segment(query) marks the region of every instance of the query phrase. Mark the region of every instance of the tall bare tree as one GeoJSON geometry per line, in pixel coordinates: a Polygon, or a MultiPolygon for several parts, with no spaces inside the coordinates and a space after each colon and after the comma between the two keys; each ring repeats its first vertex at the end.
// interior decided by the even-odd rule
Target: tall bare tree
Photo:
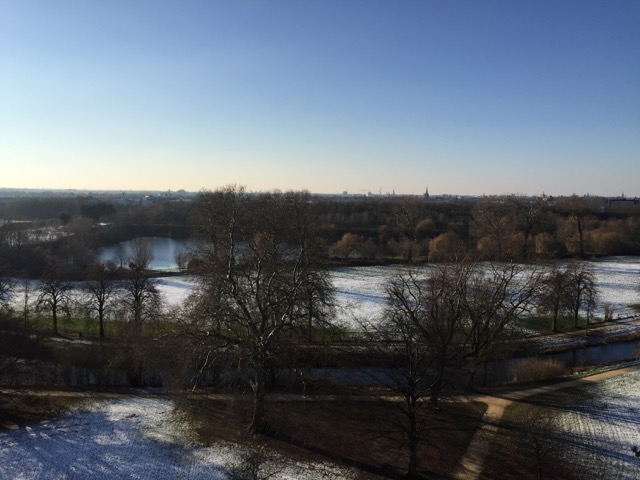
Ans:
{"type": "Polygon", "coordinates": [[[509,258],[513,250],[510,239],[513,233],[513,224],[509,217],[509,211],[505,202],[499,199],[491,198],[477,203],[472,209],[471,232],[477,241],[477,247],[487,260],[503,260],[509,258]]]}
{"type": "Polygon", "coordinates": [[[440,265],[425,274],[414,270],[399,274],[387,285],[387,305],[379,325],[368,326],[368,330],[376,341],[372,343],[379,357],[389,361],[385,368],[387,385],[398,393],[401,398],[402,421],[396,427],[404,434],[409,454],[408,476],[416,476],[418,447],[426,430],[424,410],[427,397],[434,408],[442,392],[466,367],[472,385],[477,366],[491,358],[494,353],[502,347],[511,332],[517,329],[518,320],[532,308],[538,292],[540,276],[536,270],[527,270],[510,264],[494,265],[479,264],[465,259],[454,263],[440,265]]]}
{"type": "Polygon", "coordinates": [[[15,283],[11,278],[3,276],[0,271],[0,309],[10,309],[11,303],[15,290],[15,283]]]}
{"type": "Polygon", "coordinates": [[[559,317],[566,309],[566,292],[569,281],[567,271],[555,265],[543,276],[540,295],[538,301],[538,306],[541,312],[551,313],[552,317],[552,330],[557,333],[558,330],[557,325],[559,317]]]}
{"type": "Polygon", "coordinates": [[[321,245],[315,231],[312,201],[308,193],[272,193],[255,196],[248,194],[243,187],[229,186],[213,192],[203,192],[196,203],[195,231],[200,241],[194,262],[199,278],[199,287],[192,300],[193,307],[191,328],[203,333],[204,339],[200,344],[203,358],[212,358],[217,350],[236,356],[244,376],[253,393],[253,416],[248,430],[254,434],[265,429],[265,396],[268,365],[279,355],[283,333],[295,328],[307,326],[310,314],[321,309],[312,307],[324,297],[316,292],[328,288],[320,261],[321,245]]]}
{"type": "Polygon", "coordinates": [[[497,264],[474,264],[469,266],[470,271],[464,289],[462,300],[465,306],[465,317],[459,338],[464,348],[464,358],[468,376],[468,387],[473,387],[478,366],[491,359],[499,352],[507,353],[507,341],[519,332],[519,321],[533,310],[539,297],[542,276],[538,269],[510,263],[499,263],[497,264]]]}
{"type": "Polygon", "coordinates": [[[143,322],[151,317],[158,311],[160,296],[148,268],[152,258],[151,248],[148,242],[142,238],[136,238],[134,241],[134,250],[132,255],[129,260],[129,266],[126,277],[122,284],[123,293],[123,301],[127,306],[131,315],[136,333],[136,337],[140,335],[143,322]]]}
{"type": "Polygon", "coordinates": [[[99,323],[99,337],[101,340],[105,338],[105,330],[104,325],[108,308],[118,289],[118,283],[113,272],[109,271],[104,264],[97,264],[89,271],[87,280],[84,285],[84,289],[88,296],[88,307],[97,314],[99,323]]]}
{"type": "Polygon", "coordinates": [[[595,275],[583,263],[575,262],[570,262],[566,269],[568,277],[567,294],[567,305],[572,317],[574,321],[574,328],[578,327],[579,318],[581,313],[585,314],[587,326],[598,301],[598,289],[595,280],[595,275]]]}
{"type": "Polygon", "coordinates": [[[550,313],[552,317],[552,328],[556,332],[558,319],[562,314],[574,319],[574,327],[577,327],[581,312],[585,313],[588,321],[597,303],[598,297],[598,290],[593,273],[586,268],[584,264],[577,262],[571,262],[563,266],[554,266],[543,276],[541,292],[538,301],[538,306],[541,311],[550,313]]]}
{"type": "Polygon", "coordinates": [[[422,380],[427,383],[432,404],[436,406],[440,394],[447,383],[450,373],[461,366],[463,352],[460,346],[458,335],[461,331],[465,317],[464,288],[470,273],[466,266],[447,264],[442,264],[425,277],[413,272],[401,274],[394,278],[387,288],[387,306],[385,310],[383,322],[390,323],[386,331],[413,332],[413,335],[404,335],[403,340],[414,340],[420,342],[425,350],[423,363],[428,367],[429,375],[422,380]]]}
{"type": "Polygon", "coordinates": [[[530,252],[530,244],[534,235],[543,223],[548,212],[548,208],[547,204],[543,198],[537,197],[532,199],[520,197],[510,196],[508,200],[507,204],[514,222],[515,229],[523,235],[520,257],[525,261],[529,260],[530,252]]]}
{"type": "Polygon", "coordinates": [[[566,225],[567,235],[566,242],[569,250],[574,252],[581,258],[585,259],[589,225],[591,222],[595,211],[598,206],[599,200],[595,197],[571,195],[573,196],[563,198],[558,202],[558,207],[567,217],[566,225]]]}
{"type": "Polygon", "coordinates": [[[147,328],[151,322],[159,318],[161,313],[161,297],[151,273],[148,268],[152,258],[150,246],[147,240],[138,237],[134,242],[133,254],[129,259],[129,267],[124,274],[125,276],[118,286],[121,292],[120,297],[128,314],[132,331],[125,341],[130,343],[126,356],[128,374],[131,384],[139,386],[144,385],[146,381],[144,375],[146,367],[148,339],[147,328]]]}
{"type": "Polygon", "coordinates": [[[369,345],[385,372],[376,379],[400,396],[401,401],[392,403],[399,409],[399,415],[393,415],[386,419],[392,434],[400,434],[399,442],[408,452],[407,477],[412,478],[417,475],[419,463],[418,451],[428,428],[426,412],[429,404],[425,401],[432,394],[434,360],[433,351],[428,343],[424,341],[420,317],[425,315],[419,300],[426,285],[418,280],[411,272],[396,278],[387,288],[387,304],[382,321],[364,324],[369,341],[369,345]]]}
{"type": "Polygon", "coordinates": [[[47,310],[51,313],[53,325],[53,335],[59,335],[58,324],[58,316],[60,312],[68,312],[71,300],[70,293],[72,289],[72,285],[67,281],[59,278],[56,278],[52,275],[41,281],[38,288],[39,294],[37,298],[37,305],[39,309],[47,310]]]}

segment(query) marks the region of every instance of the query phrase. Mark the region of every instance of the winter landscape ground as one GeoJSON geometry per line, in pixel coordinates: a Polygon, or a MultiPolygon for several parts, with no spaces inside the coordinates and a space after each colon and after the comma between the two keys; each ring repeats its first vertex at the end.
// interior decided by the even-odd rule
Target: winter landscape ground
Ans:
{"type": "MultiPolygon", "coordinates": [[[[0,479],[108,479],[121,478],[145,480],[183,479],[198,480],[245,478],[239,475],[247,466],[250,451],[230,443],[219,443],[213,446],[204,446],[196,441],[191,426],[175,407],[173,401],[165,398],[141,396],[127,398],[92,401],[58,418],[13,429],[0,434],[0,479]]],[[[260,478],[266,477],[282,479],[326,479],[353,478],[347,470],[328,464],[299,463],[271,454],[260,461],[260,478]]]]}
{"type": "MultiPolygon", "coordinates": [[[[248,466],[258,466],[260,478],[289,479],[331,479],[364,478],[349,469],[328,463],[295,461],[273,453],[258,452],[254,449],[228,442],[219,442],[206,445],[198,441],[192,424],[172,399],[149,394],[124,396],[107,394],[90,399],[57,418],[11,428],[0,433],[0,479],[109,479],[116,478],[155,479],[245,479],[248,466]]],[[[501,420],[504,412],[509,419],[499,431],[492,427],[480,432],[480,452],[468,452],[463,461],[467,464],[454,477],[462,479],[491,479],[498,472],[505,478],[518,478],[518,470],[505,474],[505,462],[515,461],[515,450],[505,453],[503,441],[519,451],[523,440],[513,436],[513,421],[519,421],[532,411],[538,416],[554,415],[554,429],[544,441],[554,442],[553,456],[559,463],[558,475],[548,478],[614,479],[627,480],[636,479],[640,473],[640,461],[633,449],[640,446],[638,417],[640,413],[640,371],[636,365],[616,371],[606,372],[586,381],[577,380],[549,387],[499,393],[497,397],[482,397],[490,406],[487,421],[489,426],[501,420]],[[561,476],[560,472],[572,471],[574,476],[561,476]],[[485,459],[489,467],[483,472],[485,459]]]]}
{"type": "Polygon", "coordinates": [[[561,436],[566,445],[562,456],[564,461],[583,472],[585,479],[609,479],[630,480],[640,478],[640,457],[636,456],[632,448],[640,446],[640,371],[635,371],[627,374],[543,397],[537,401],[559,409],[557,421],[561,436]]]}
{"type": "Polygon", "coordinates": [[[608,479],[628,480],[640,478],[640,459],[635,452],[640,446],[640,437],[638,429],[640,373],[639,365],[636,361],[566,382],[517,391],[496,392],[482,399],[489,405],[484,419],[485,427],[478,431],[475,451],[471,448],[463,462],[469,462],[460,469],[457,478],[468,480],[475,479],[487,480],[496,478],[513,479],[528,478],[540,467],[540,478],[599,480],[608,479]],[[477,467],[479,463],[483,465],[481,471],[477,467]]]}

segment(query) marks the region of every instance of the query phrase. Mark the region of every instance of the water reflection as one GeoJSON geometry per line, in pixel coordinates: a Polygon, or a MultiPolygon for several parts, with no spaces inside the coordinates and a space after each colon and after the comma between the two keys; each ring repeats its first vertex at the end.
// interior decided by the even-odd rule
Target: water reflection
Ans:
{"type": "MultiPolygon", "coordinates": [[[[144,240],[148,242],[152,254],[152,258],[149,267],[152,270],[174,270],[178,268],[178,264],[176,260],[177,254],[187,252],[191,244],[190,240],[178,240],[166,237],[144,237],[144,240]]],[[[130,240],[121,243],[101,248],[97,253],[98,257],[101,262],[113,261],[117,266],[121,264],[126,265],[129,258],[133,255],[134,249],[134,241],[130,240]]]]}

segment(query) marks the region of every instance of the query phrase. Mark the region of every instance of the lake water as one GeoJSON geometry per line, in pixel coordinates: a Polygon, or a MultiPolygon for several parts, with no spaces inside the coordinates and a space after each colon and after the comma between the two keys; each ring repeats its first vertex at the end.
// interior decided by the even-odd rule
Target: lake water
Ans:
{"type": "MultiPolygon", "coordinates": [[[[145,237],[144,240],[148,243],[152,256],[149,268],[153,270],[174,270],[178,268],[176,260],[176,255],[181,252],[186,252],[192,243],[188,240],[178,240],[166,237],[145,237]]],[[[126,259],[132,257],[134,252],[134,241],[126,241],[118,244],[100,248],[97,252],[98,259],[102,262],[113,261],[116,265],[120,265],[120,255],[125,260],[124,264],[127,263],[126,259]]]]}

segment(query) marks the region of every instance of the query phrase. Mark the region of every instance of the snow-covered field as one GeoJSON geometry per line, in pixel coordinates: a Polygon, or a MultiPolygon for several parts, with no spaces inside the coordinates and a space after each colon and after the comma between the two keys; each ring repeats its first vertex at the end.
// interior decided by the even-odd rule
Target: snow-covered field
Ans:
{"type": "MultiPolygon", "coordinates": [[[[403,266],[374,266],[370,267],[346,267],[334,269],[331,273],[332,283],[335,289],[337,303],[339,307],[338,316],[339,321],[351,325],[357,325],[359,320],[373,319],[379,317],[385,304],[385,286],[395,273],[408,269],[403,266]]],[[[596,310],[596,315],[602,315],[603,304],[609,304],[613,309],[614,317],[626,317],[635,313],[631,306],[640,302],[640,293],[638,289],[640,282],[640,257],[609,257],[586,263],[595,275],[600,294],[600,308],[596,310]]],[[[186,277],[167,277],[159,279],[158,286],[168,304],[173,305],[179,304],[191,291],[193,279],[186,277]]],[[[427,272],[430,266],[418,267],[427,272]]]]}
{"type": "Polygon", "coordinates": [[[568,393],[564,398],[569,406],[557,419],[569,448],[564,453],[565,460],[583,474],[585,479],[605,479],[632,480],[640,478],[640,457],[636,457],[631,448],[640,446],[640,372],[633,372],[580,388],[580,394],[568,393]]]}
{"type": "MultiPolygon", "coordinates": [[[[385,287],[389,280],[398,272],[408,268],[403,266],[373,266],[371,267],[348,267],[338,268],[331,271],[332,283],[335,289],[338,308],[338,321],[349,326],[357,327],[359,320],[370,320],[380,317],[385,303],[385,287]]],[[[594,273],[600,293],[599,304],[596,314],[601,316],[604,304],[608,304],[613,308],[614,317],[626,317],[635,313],[631,306],[640,302],[640,293],[637,288],[640,283],[640,257],[610,257],[586,263],[594,273]]],[[[167,276],[156,279],[156,284],[166,305],[171,306],[179,305],[193,290],[195,278],[187,276],[167,276]]],[[[18,281],[13,301],[15,308],[21,310],[24,298],[24,284],[18,281]]],[[[35,289],[38,283],[34,281],[29,288],[32,303],[37,295],[35,289]]],[[[168,255],[164,255],[161,260],[170,268],[168,255]]],[[[431,266],[418,267],[427,272],[431,266]]]]}
{"type": "MultiPolygon", "coordinates": [[[[230,479],[232,473],[241,469],[248,450],[230,443],[207,446],[199,445],[191,435],[189,425],[174,409],[170,399],[136,397],[118,400],[103,400],[55,419],[0,434],[0,479],[64,479],[136,479],[140,480],[189,479],[195,480],[230,479]]],[[[302,464],[272,454],[261,465],[261,479],[273,473],[272,479],[331,479],[352,478],[348,471],[329,464],[302,464]]]]}

